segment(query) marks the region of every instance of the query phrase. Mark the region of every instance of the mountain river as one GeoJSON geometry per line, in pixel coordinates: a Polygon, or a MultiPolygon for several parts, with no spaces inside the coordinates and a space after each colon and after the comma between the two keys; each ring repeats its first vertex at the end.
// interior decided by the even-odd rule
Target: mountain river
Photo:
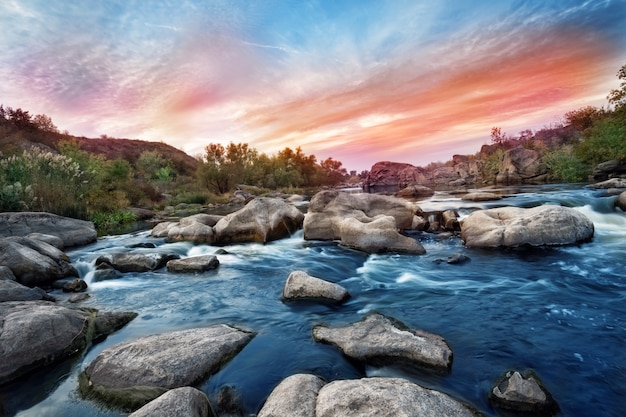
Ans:
{"type": "MultiPolygon", "coordinates": [[[[214,401],[223,385],[235,388],[248,414],[254,417],[273,388],[284,378],[295,373],[314,373],[328,380],[380,376],[399,376],[447,393],[491,417],[500,415],[487,401],[488,392],[499,376],[509,369],[534,369],[560,406],[559,416],[625,417],[626,413],[626,213],[614,208],[615,197],[603,197],[601,192],[574,185],[550,185],[546,186],[489,189],[506,196],[502,200],[486,203],[472,203],[442,192],[418,203],[425,210],[457,209],[462,217],[476,209],[509,205],[528,207],[544,204],[560,204],[580,210],[595,223],[595,236],[591,242],[567,247],[511,250],[466,249],[459,238],[442,238],[433,234],[414,234],[428,252],[424,255],[367,254],[340,246],[335,242],[305,241],[301,230],[292,237],[267,244],[238,244],[223,247],[229,254],[219,255],[220,268],[200,275],[172,275],[164,269],[148,273],[129,273],[118,279],[92,283],[94,261],[102,254],[118,251],[175,253],[183,257],[214,253],[219,247],[186,243],[170,243],[150,237],[148,231],[101,238],[96,243],[67,252],[82,278],[88,282],[90,298],[79,305],[103,310],[136,311],[139,317],[80,356],[34,374],[14,384],[0,388],[0,394],[7,416],[120,416],[127,415],[81,398],[77,390],[79,373],[107,346],[146,335],[225,322],[257,332],[256,337],[224,368],[199,386],[214,401]],[[455,354],[451,374],[444,376],[423,375],[400,368],[362,368],[346,359],[334,347],[313,342],[310,329],[316,324],[343,325],[357,321],[371,312],[380,312],[413,327],[444,336],[455,354]],[[312,302],[282,303],[281,292],[288,274],[297,269],[344,286],[353,296],[342,307],[312,302]],[[444,261],[454,253],[465,254],[471,261],[455,266],[444,261]],[[129,249],[132,244],[154,242],[156,249],[129,249]]],[[[68,298],[60,292],[54,293],[61,300],[68,298]]]]}

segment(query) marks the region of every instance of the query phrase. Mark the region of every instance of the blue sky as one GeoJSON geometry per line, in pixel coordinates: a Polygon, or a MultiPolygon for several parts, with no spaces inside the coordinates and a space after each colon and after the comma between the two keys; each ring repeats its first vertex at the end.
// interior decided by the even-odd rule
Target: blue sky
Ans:
{"type": "Polygon", "coordinates": [[[0,49],[0,103],[51,116],[59,129],[90,137],[108,136],[165,141],[195,156],[210,142],[246,142],[260,151],[272,154],[287,146],[301,146],[306,153],[341,160],[348,169],[367,169],[378,160],[392,160],[420,165],[449,159],[455,153],[474,153],[488,140],[491,127],[498,126],[510,134],[558,123],[565,112],[589,105],[604,106],[609,89],[618,87],[617,71],[626,61],[626,0],[584,1],[290,1],[99,1],[53,2],[46,0],[5,0],[0,3],[0,49]]]}

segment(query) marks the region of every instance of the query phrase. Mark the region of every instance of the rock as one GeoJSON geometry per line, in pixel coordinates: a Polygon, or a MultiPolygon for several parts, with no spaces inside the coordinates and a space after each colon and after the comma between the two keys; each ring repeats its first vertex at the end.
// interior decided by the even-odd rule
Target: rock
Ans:
{"type": "Polygon", "coordinates": [[[462,200],[469,201],[479,202],[483,201],[487,201],[500,200],[502,197],[496,194],[488,192],[472,192],[466,194],[461,197],[462,200]]]}
{"type": "Polygon", "coordinates": [[[410,185],[395,193],[396,197],[412,198],[416,198],[429,197],[434,195],[434,191],[430,188],[425,186],[419,185],[410,185]]]}
{"type": "Polygon", "coordinates": [[[10,301],[0,303],[0,317],[2,317],[0,336],[0,352],[2,352],[2,361],[0,361],[0,384],[10,381],[27,373],[33,369],[60,361],[69,357],[82,350],[87,346],[90,323],[93,318],[91,314],[81,310],[76,310],[43,301],[35,301],[17,302],[10,301]]]}
{"type": "Polygon", "coordinates": [[[169,272],[180,273],[191,273],[202,272],[215,269],[219,266],[219,261],[217,257],[213,255],[202,255],[200,256],[190,257],[182,259],[172,260],[167,263],[167,269],[169,272]]]}
{"type": "Polygon", "coordinates": [[[7,280],[16,281],[16,278],[12,271],[8,266],[0,265],[0,281],[3,280],[7,280]]]}
{"type": "Polygon", "coordinates": [[[80,376],[80,388],[83,395],[93,396],[109,404],[134,409],[142,406],[170,389],[197,384],[218,370],[226,362],[243,348],[252,338],[254,334],[225,325],[214,325],[208,327],[183,330],[143,337],[136,340],[115,345],[102,351],[80,376]]]}
{"type": "Polygon", "coordinates": [[[609,160],[601,163],[595,166],[593,170],[593,179],[597,181],[606,180],[612,177],[617,177],[626,174],[626,164],[618,160],[609,160]]]}
{"type": "Polygon", "coordinates": [[[138,243],[132,244],[126,246],[127,248],[131,248],[132,249],[137,248],[152,249],[156,248],[156,245],[154,243],[150,242],[142,242],[138,243]]]}
{"type": "Polygon", "coordinates": [[[110,265],[105,263],[101,263],[96,266],[96,269],[93,274],[92,279],[93,282],[98,282],[106,280],[115,279],[121,278],[123,275],[118,271],[110,265]]]}
{"type": "Polygon", "coordinates": [[[98,313],[95,319],[93,341],[95,342],[99,342],[107,338],[108,335],[122,328],[139,315],[134,312],[118,312],[114,311],[112,312],[98,312],[98,313]]]}
{"type": "Polygon", "coordinates": [[[426,175],[430,183],[434,185],[442,185],[455,186],[454,184],[459,183],[459,173],[452,167],[445,166],[436,168],[429,174],[426,175]]]}
{"type": "Polygon", "coordinates": [[[30,233],[25,237],[32,239],[38,240],[49,244],[55,247],[60,250],[63,250],[64,246],[64,242],[60,237],[52,235],[39,233],[30,233]]]}
{"type": "Polygon", "coordinates": [[[68,302],[71,303],[76,303],[84,301],[90,298],[90,294],[86,293],[75,293],[77,294],[73,294],[68,298],[68,302]]]}
{"type": "Polygon", "coordinates": [[[162,222],[155,225],[151,231],[151,237],[160,238],[167,238],[169,233],[169,230],[173,227],[178,225],[178,222],[172,221],[165,221],[167,222],[162,222]]]}
{"type": "Polygon", "coordinates": [[[500,164],[496,178],[496,183],[504,184],[515,183],[543,181],[547,172],[547,168],[542,163],[541,156],[538,151],[525,148],[521,146],[505,151],[504,157],[500,164]]]}
{"type": "Polygon", "coordinates": [[[56,236],[63,240],[63,247],[70,247],[88,244],[96,241],[97,235],[95,228],[92,222],[74,219],[43,212],[9,212],[5,213],[0,213],[0,237],[17,236],[25,236],[33,232],[56,236]]]}
{"type": "Polygon", "coordinates": [[[74,267],[70,264],[69,259],[65,253],[53,246],[42,241],[23,237],[9,237],[5,238],[0,238],[0,264],[9,267],[19,283],[32,287],[36,286],[45,287],[50,286],[53,281],[66,277],[76,277],[78,274],[74,267]]]}
{"type": "Polygon", "coordinates": [[[316,376],[308,374],[295,374],[284,379],[272,392],[256,417],[315,417],[318,393],[325,383],[322,379],[316,376]]]}
{"type": "Polygon", "coordinates": [[[502,376],[491,390],[489,398],[493,405],[500,408],[517,412],[529,413],[539,416],[550,416],[555,414],[560,409],[549,392],[542,386],[537,377],[528,371],[521,374],[517,371],[508,371],[502,376]]]}
{"type": "Polygon", "coordinates": [[[155,215],[153,211],[149,209],[140,208],[136,207],[131,207],[125,210],[135,215],[138,220],[148,220],[154,217],[154,215],[155,215]]]}
{"type": "Polygon", "coordinates": [[[206,417],[215,415],[211,408],[208,398],[202,391],[192,387],[182,387],[168,391],[129,415],[129,417],[169,417],[173,416],[196,417],[206,417]]]}
{"type": "Polygon", "coordinates": [[[461,224],[461,236],[467,247],[518,247],[526,245],[535,246],[566,245],[589,240],[594,236],[594,225],[585,215],[573,209],[559,206],[545,205],[531,208],[506,207],[475,211],[465,218],[461,224]]]}
{"type": "MultiPolygon", "coordinates": [[[[215,235],[212,227],[224,216],[211,215],[203,213],[199,213],[182,219],[178,222],[167,227],[167,240],[172,241],[190,241],[194,243],[207,243],[212,244],[215,240],[215,235]]],[[[160,234],[157,230],[156,234],[160,234]]]]}
{"type": "Polygon", "coordinates": [[[442,220],[442,224],[445,229],[451,231],[460,231],[460,225],[458,219],[458,214],[453,210],[446,210],[441,213],[442,220]]]}
{"type": "Polygon", "coordinates": [[[448,256],[447,263],[450,264],[460,264],[468,262],[471,259],[465,255],[459,253],[455,253],[455,254],[448,256]]]}
{"type": "Polygon", "coordinates": [[[304,219],[304,214],[294,206],[288,204],[281,199],[260,197],[254,199],[241,209],[222,218],[214,227],[216,243],[223,244],[228,243],[257,242],[264,243],[283,238],[288,237],[301,227],[304,219]]]}
{"type": "Polygon", "coordinates": [[[353,248],[369,253],[397,252],[415,254],[424,254],[425,250],[417,240],[403,235],[398,232],[394,218],[390,216],[383,216],[381,215],[369,222],[362,222],[355,218],[347,218],[340,224],[339,229],[341,240],[341,244],[353,248]]]}
{"type": "Polygon", "coordinates": [[[245,406],[240,394],[236,391],[234,387],[226,385],[220,388],[216,401],[216,414],[222,417],[242,417],[248,415],[245,411],[245,406]]]}
{"type": "Polygon", "coordinates": [[[129,272],[145,272],[159,269],[165,266],[167,262],[173,259],[177,259],[179,255],[161,254],[144,254],[119,252],[100,256],[96,261],[96,266],[99,267],[103,264],[108,265],[117,270],[124,273],[129,272]]]}
{"type": "Polygon", "coordinates": [[[367,222],[380,215],[392,216],[395,220],[396,229],[411,229],[414,215],[422,213],[419,208],[407,201],[399,198],[372,194],[351,194],[334,190],[320,191],[311,199],[308,212],[304,220],[304,238],[308,240],[341,240],[340,225],[348,218],[354,218],[362,222],[367,222]]]}
{"type": "Polygon", "coordinates": [[[43,290],[37,287],[31,288],[25,286],[11,279],[0,279],[0,302],[11,301],[24,301],[47,300],[53,299],[43,290]]]}
{"type": "Polygon", "coordinates": [[[626,190],[619,195],[617,200],[616,201],[616,206],[620,208],[621,210],[626,211],[626,190]]]}
{"type": "Polygon", "coordinates": [[[64,292],[82,292],[86,291],[87,287],[87,283],[84,280],[80,279],[75,279],[71,281],[64,284],[62,288],[64,292]]]}
{"type": "Polygon", "coordinates": [[[449,373],[452,363],[452,352],[444,339],[437,335],[418,330],[410,330],[400,323],[394,323],[390,319],[378,314],[371,314],[361,321],[344,327],[332,328],[321,325],[314,327],[313,336],[316,341],[331,344],[339,348],[346,356],[375,366],[394,365],[409,365],[416,368],[430,370],[440,373],[449,373]]]}
{"type": "Polygon", "coordinates": [[[293,271],[288,277],[284,287],[282,296],[284,300],[291,301],[307,299],[316,299],[338,303],[346,301],[350,296],[347,290],[341,286],[309,275],[303,271],[293,271]]]}
{"type": "Polygon", "coordinates": [[[479,413],[446,394],[425,388],[402,378],[381,378],[365,378],[357,380],[339,380],[331,382],[320,389],[317,399],[315,413],[308,416],[313,417],[334,417],[339,416],[362,417],[377,416],[418,417],[478,417],[479,413]]]}
{"type": "Polygon", "coordinates": [[[598,189],[608,189],[615,188],[622,189],[626,188],[626,179],[622,178],[613,178],[594,184],[587,185],[587,188],[598,189]]]}
{"type": "Polygon", "coordinates": [[[408,186],[410,184],[420,184],[426,181],[423,170],[410,164],[385,161],[374,163],[363,183],[364,189],[374,192],[391,190],[396,191],[408,186]]]}

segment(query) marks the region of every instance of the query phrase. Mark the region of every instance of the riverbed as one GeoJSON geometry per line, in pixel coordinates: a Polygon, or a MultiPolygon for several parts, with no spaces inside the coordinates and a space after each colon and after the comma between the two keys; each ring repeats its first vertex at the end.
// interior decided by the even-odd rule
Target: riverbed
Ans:
{"type": "MultiPolygon", "coordinates": [[[[219,372],[199,386],[213,401],[221,388],[230,385],[240,396],[246,415],[255,415],[273,388],[284,378],[295,373],[312,373],[329,380],[378,376],[401,376],[422,385],[443,391],[491,416],[499,415],[487,402],[488,391],[499,376],[509,369],[536,371],[561,408],[560,416],[592,416],[623,417],[626,413],[626,214],[614,207],[615,197],[602,197],[602,193],[575,184],[493,189],[505,198],[487,203],[464,202],[458,196],[441,192],[419,203],[424,210],[457,209],[462,217],[477,209],[508,205],[526,207],[544,204],[560,204],[580,210],[594,222],[595,236],[591,242],[567,247],[506,250],[466,249],[459,238],[423,233],[411,234],[426,248],[426,255],[366,254],[330,242],[304,241],[302,232],[268,244],[243,244],[220,247],[228,253],[218,255],[220,268],[198,275],[173,275],[164,269],[146,273],[126,273],[121,279],[93,282],[94,262],[99,255],[119,251],[176,253],[182,257],[216,253],[218,246],[171,243],[149,237],[149,231],[101,238],[96,243],[67,252],[88,287],[90,298],[79,306],[108,310],[137,311],[138,317],[127,326],[79,356],[0,390],[7,416],[120,416],[127,415],[81,398],[77,391],[79,374],[105,347],[145,335],[221,323],[230,324],[257,332],[255,338],[219,372]],[[450,375],[425,375],[407,369],[362,367],[344,358],[334,347],[313,342],[310,329],[317,324],[340,325],[356,322],[372,311],[388,315],[413,328],[439,334],[447,340],[455,355],[450,375]],[[342,307],[320,303],[284,303],[280,296],[286,279],[293,270],[304,270],[309,274],[344,286],[352,296],[342,307]],[[471,261],[460,265],[447,264],[446,258],[455,253],[465,254],[471,261]],[[155,248],[129,248],[137,243],[153,243],[155,248]]],[[[63,300],[63,293],[52,294],[63,300]]]]}

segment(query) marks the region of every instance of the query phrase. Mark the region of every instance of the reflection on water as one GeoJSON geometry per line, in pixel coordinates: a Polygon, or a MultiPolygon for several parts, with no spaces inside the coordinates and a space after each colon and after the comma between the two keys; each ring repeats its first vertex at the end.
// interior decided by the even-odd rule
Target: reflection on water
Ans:
{"type": "Polygon", "coordinates": [[[94,259],[103,254],[121,250],[145,253],[174,253],[184,257],[214,253],[218,247],[167,242],[150,238],[147,232],[105,238],[69,253],[81,276],[89,282],[91,298],[82,305],[107,310],[131,310],[140,313],[136,320],[79,358],[61,365],[58,370],[4,389],[1,394],[9,415],[117,416],[122,414],[82,399],[76,394],[77,376],[106,346],[143,335],[226,322],[258,332],[252,342],[223,369],[199,387],[214,399],[222,386],[233,386],[240,394],[247,410],[254,415],[278,381],[296,372],[312,372],[329,380],[365,376],[401,376],[446,392],[473,405],[488,416],[497,415],[485,400],[492,383],[507,369],[535,369],[558,402],[564,416],[625,416],[626,370],[626,279],[623,273],[626,263],[626,214],[613,209],[614,197],[599,197],[591,191],[574,187],[547,186],[520,189],[505,188],[496,190],[506,198],[490,203],[462,202],[459,196],[441,193],[419,203],[426,211],[461,207],[467,213],[478,208],[507,205],[527,207],[543,204],[559,204],[575,207],[593,220],[597,232],[591,243],[562,248],[522,250],[486,250],[465,248],[459,239],[437,240],[428,235],[416,235],[428,252],[424,256],[398,255],[368,255],[328,242],[303,241],[302,231],[290,238],[268,244],[235,245],[224,247],[229,254],[219,255],[220,268],[200,275],[172,275],[163,270],[143,274],[129,273],[118,279],[92,283],[94,259]],[[444,336],[454,351],[452,373],[446,377],[421,375],[405,369],[362,367],[343,358],[334,347],[313,343],[310,330],[317,324],[340,325],[353,322],[374,311],[392,316],[408,325],[444,336]],[[341,307],[316,303],[286,304],[279,297],[288,274],[297,269],[345,286],[353,297],[341,307]],[[460,266],[437,261],[459,252],[471,259],[460,266]],[[156,249],[128,249],[133,243],[154,242],[156,249]]]}

